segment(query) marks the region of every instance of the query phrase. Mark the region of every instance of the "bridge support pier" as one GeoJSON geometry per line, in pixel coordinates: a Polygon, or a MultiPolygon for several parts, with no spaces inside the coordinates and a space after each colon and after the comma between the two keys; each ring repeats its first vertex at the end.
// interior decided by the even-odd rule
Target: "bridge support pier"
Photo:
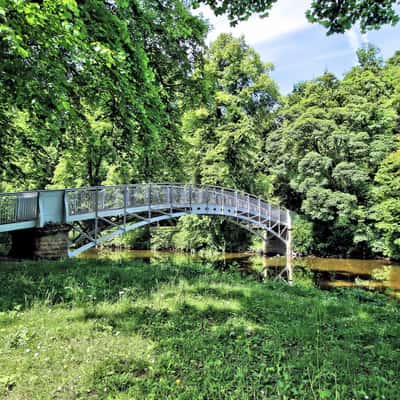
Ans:
{"type": "Polygon", "coordinates": [[[263,230],[263,243],[262,254],[265,256],[274,256],[278,255],[283,256],[286,252],[286,248],[284,243],[273,235],[269,235],[267,230],[263,230]]]}
{"type": "MultiPolygon", "coordinates": [[[[286,243],[274,237],[269,237],[267,229],[263,233],[263,246],[262,253],[264,256],[273,255],[286,255],[286,267],[282,270],[278,276],[281,278],[285,273],[289,285],[293,285],[293,277],[292,254],[292,227],[291,216],[289,211],[287,211],[287,230],[286,243]]],[[[269,267],[265,266],[264,273],[264,277],[267,277],[269,267]]]]}
{"type": "Polygon", "coordinates": [[[263,246],[262,253],[265,257],[267,255],[268,251],[268,232],[269,231],[265,230],[263,232],[263,246]]]}
{"type": "Polygon", "coordinates": [[[292,255],[292,230],[290,213],[288,211],[288,230],[286,246],[286,265],[288,281],[289,285],[293,285],[293,276],[292,255]]]}
{"type": "Polygon", "coordinates": [[[59,259],[68,257],[68,233],[71,228],[69,225],[63,224],[54,224],[39,228],[35,228],[11,232],[12,242],[12,246],[9,255],[11,257],[17,258],[40,259],[59,259]]]}

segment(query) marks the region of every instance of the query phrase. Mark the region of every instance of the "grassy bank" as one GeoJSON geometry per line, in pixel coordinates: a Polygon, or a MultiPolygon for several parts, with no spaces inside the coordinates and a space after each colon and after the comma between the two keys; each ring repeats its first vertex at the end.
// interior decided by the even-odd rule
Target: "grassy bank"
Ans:
{"type": "Polygon", "coordinates": [[[25,263],[0,263],[0,398],[11,399],[337,399],[400,399],[398,372],[400,368],[400,338],[399,303],[377,294],[355,291],[327,292],[270,282],[256,282],[251,277],[245,278],[233,272],[220,273],[210,267],[197,265],[147,264],[138,261],[70,260],[65,262],[25,263]]]}

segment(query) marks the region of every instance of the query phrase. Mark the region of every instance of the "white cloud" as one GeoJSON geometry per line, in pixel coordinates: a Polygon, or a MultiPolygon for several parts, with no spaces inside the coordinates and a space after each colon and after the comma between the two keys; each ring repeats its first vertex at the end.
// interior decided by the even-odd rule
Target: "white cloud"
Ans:
{"type": "Polygon", "coordinates": [[[354,25],[350,30],[346,31],[346,35],[350,46],[353,51],[354,55],[356,53],[358,49],[362,47],[364,44],[368,43],[368,35],[367,33],[361,34],[360,30],[358,25],[354,25]]]}
{"type": "Polygon", "coordinates": [[[354,53],[360,48],[361,44],[361,36],[360,36],[357,28],[353,27],[350,30],[346,31],[346,35],[348,39],[350,47],[351,47],[354,53]]]}
{"type": "Polygon", "coordinates": [[[231,33],[235,36],[244,35],[248,44],[253,45],[262,42],[269,41],[277,38],[285,34],[292,33],[312,26],[310,25],[305,16],[305,12],[312,0],[279,0],[273,7],[268,18],[261,18],[257,16],[253,16],[247,21],[241,22],[235,27],[230,27],[228,19],[224,16],[216,17],[209,7],[203,6],[196,10],[196,14],[202,14],[210,22],[213,27],[208,37],[208,41],[213,41],[221,33],[231,33]]]}

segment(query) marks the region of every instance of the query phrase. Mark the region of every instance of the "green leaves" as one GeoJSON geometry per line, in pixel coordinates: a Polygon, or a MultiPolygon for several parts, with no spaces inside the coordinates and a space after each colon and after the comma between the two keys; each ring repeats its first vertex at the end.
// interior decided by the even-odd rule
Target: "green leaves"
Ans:
{"type": "Polygon", "coordinates": [[[194,64],[201,55],[206,26],[200,18],[192,16],[182,2],[171,0],[162,5],[154,0],[141,4],[133,0],[119,0],[111,3],[98,0],[79,2],[72,0],[46,0],[42,2],[15,1],[11,2],[0,1],[0,111],[2,135],[0,142],[0,180],[11,189],[43,188],[49,185],[91,184],[125,182],[148,180],[153,176],[178,175],[180,171],[175,152],[176,144],[180,139],[178,127],[186,98],[192,100],[192,75],[194,64]],[[18,122],[24,114],[24,127],[18,122]],[[66,166],[76,172],[66,172],[66,166]],[[70,179],[76,177],[75,183],[70,179]]]}
{"type": "Polygon", "coordinates": [[[356,204],[356,197],[346,193],[338,192],[334,192],[329,189],[314,187],[308,191],[302,205],[302,211],[312,218],[311,219],[325,222],[337,220],[337,222],[345,222],[350,223],[349,218],[356,204]]]}
{"type": "MultiPolygon", "coordinates": [[[[399,22],[399,16],[396,9],[396,0],[344,0],[340,1],[334,0],[314,0],[306,14],[307,19],[312,23],[318,23],[327,29],[327,34],[342,33],[350,29],[354,25],[359,24],[363,32],[374,29],[379,29],[382,25],[389,24],[394,25],[399,22]]],[[[263,17],[267,17],[271,8],[277,0],[236,0],[232,1],[224,0],[220,1],[212,0],[196,0],[191,2],[194,8],[198,8],[201,3],[206,4],[211,7],[216,15],[226,14],[232,26],[236,26],[238,22],[248,19],[252,15],[256,13],[263,17]]]]}
{"type": "Polygon", "coordinates": [[[399,131],[399,113],[396,100],[399,79],[393,79],[400,70],[392,64],[385,65],[379,59],[377,49],[368,48],[359,52],[361,64],[347,73],[341,82],[328,73],[312,81],[299,84],[288,97],[283,108],[279,111],[282,117],[279,129],[270,133],[266,143],[268,170],[276,176],[276,194],[284,199],[288,208],[302,213],[319,228],[313,231],[316,244],[327,253],[336,253],[344,250],[365,255],[365,245],[372,251],[372,224],[369,218],[373,201],[371,190],[375,173],[385,157],[394,149],[394,137],[399,131]],[[360,237],[369,239],[360,241],[360,237]]]}
{"type": "Polygon", "coordinates": [[[232,26],[238,25],[236,24],[241,21],[246,20],[254,13],[258,13],[262,16],[267,16],[272,6],[277,0],[259,0],[255,1],[237,0],[230,1],[226,0],[219,1],[213,0],[209,0],[197,1],[198,0],[191,2],[195,8],[199,7],[199,3],[203,3],[208,5],[212,8],[216,15],[221,15],[226,14],[231,23],[232,26]]]}
{"type": "Polygon", "coordinates": [[[376,202],[372,209],[375,226],[379,233],[379,237],[374,246],[385,255],[396,259],[400,259],[400,150],[397,151],[389,155],[382,163],[375,177],[375,181],[376,185],[373,189],[373,197],[376,202]]]}
{"type": "Polygon", "coordinates": [[[257,173],[261,168],[259,162],[262,143],[263,131],[269,128],[279,96],[277,87],[269,75],[269,66],[263,63],[258,54],[245,43],[243,38],[237,39],[227,34],[221,34],[212,45],[204,66],[205,97],[197,109],[187,113],[183,120],[183,129],[189,148],[187,163],[196,182],[235,187],[240,189],[249,190],[255,189],[255,181],[257,173]]]}
{"type": "Polygon", "coordinates": [[[365,32],[372,29],[377,29],[385,24],[396,24],[400,20],[395,10],[396,0],[384,0],[380,1],[368,0],[345,0],[341,1],[331,0],[314,0],[311,5],[311,9],[307,11],[306,15],[309,21],[315,23],[319,23],[328,29],[327,34],[342,33],[349,29],[354,25],[359,23],[362,31],[365,32]]]}
{"type": "MultiPolygon", "coordinates": [[[[182,127],[187,151],[182,157],[194,183],[224,186],[239,189],[266,196],[271,196],[273,191],[271,182],[265,174],[262,161],[263,153],[263,140],[266,131],[270,131],[279,97],[277,86],[269,75],[270,66],[262,62],[259,55],[245,43],[243,38],[238,39],[226,34],[221,34],[211,46],[203,65],[199,65],[195,75],[200,77],[203,90],[203,97],[196,107],[184,114],[182,127]]],[[[225,222],[209,221],[205,224],[198,223],[196,218],[190,225],[178,224],[183,230],[179,236],[180,240],[179,248],[216,247],[220,249],[225,248],[225,238],[229,237],[226,244],[243,248],[248,242],[248,236],[225,222]],[[206,244],[200,240],[201,236],[208,239],[206,244]],[[210,237],[210,226],[216,233],[210,237]]]]}

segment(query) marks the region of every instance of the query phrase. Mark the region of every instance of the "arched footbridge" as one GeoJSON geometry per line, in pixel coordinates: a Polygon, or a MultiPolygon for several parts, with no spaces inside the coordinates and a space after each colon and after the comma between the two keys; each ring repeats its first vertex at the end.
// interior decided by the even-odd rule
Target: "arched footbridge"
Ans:
{"type": "Polygon", "coordinates": [[[291,219],[289,211],[250,194],[221,187],[178,184],[145,183],[122,185],[75,188],[14,193],[0,193],[0,232],[11,232],[14,240],[13,248],[15,255],[19,252],[23,255],[33,251],[33,255],[51,258],[56,258],[58,249],[50,249],[54,246],[62,247],[61,256],[75,256],[118,235],[143,226],[187,215],[203,215],[228,217],[235,223],[267,240],[267,236],[274,236],[284,243],[288,260],[287,267],[291,269],[291,219]],[[41,240],[49,252],[37,250],[41,240]],[[43,238],[58,234],[57,238],[46,242],[43,238]],[[60,238],[60,232],[65,232],[64,239],[60,238]]]}

